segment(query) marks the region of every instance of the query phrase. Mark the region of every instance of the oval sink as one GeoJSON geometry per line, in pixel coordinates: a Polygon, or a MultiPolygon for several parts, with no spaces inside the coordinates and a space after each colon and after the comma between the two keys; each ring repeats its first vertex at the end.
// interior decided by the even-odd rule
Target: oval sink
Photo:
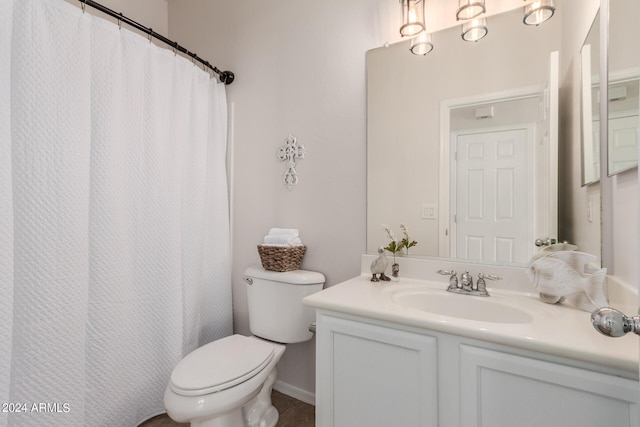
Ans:
{"type": "Polygon", "coordinates": [[[392,295],[392,299],[400,306],[420,310],[426,312],[452,317],[485,322],[502,323],[529,323],[534,319],[528,312],[492,299],[494,297],[480,297],[447,293],[439,293],[420,291],[409,291],[407,292],[399,292],[392,295]]]}

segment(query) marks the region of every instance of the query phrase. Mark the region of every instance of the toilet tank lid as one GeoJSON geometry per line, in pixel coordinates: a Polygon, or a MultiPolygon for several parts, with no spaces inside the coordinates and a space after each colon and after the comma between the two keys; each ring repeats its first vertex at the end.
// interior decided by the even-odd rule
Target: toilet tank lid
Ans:
{"type": "Polygon", "coordinates": [[[295,270],[283,272],[279,272],[267,270],[261,266],[257,265],[246,268],[245,272],[245,276],[260,279],[286,283],[303,285],[322,284],[325,282],[325,277],[322,273],[304,270],[295,270]]]}

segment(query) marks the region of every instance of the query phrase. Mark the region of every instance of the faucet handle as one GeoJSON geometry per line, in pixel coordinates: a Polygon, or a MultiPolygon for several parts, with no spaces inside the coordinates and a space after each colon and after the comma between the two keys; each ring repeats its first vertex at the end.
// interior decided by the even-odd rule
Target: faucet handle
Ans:
{"type": "Polygon", "coordinates": [[[437,273],[442,275],[446,275],[450,276],[448,290],[450,290],[457,289],[459,285],[458,284],[457,272],[454,270],[438,270],[437,273]]]}
{"type": "Polygon", "coordinates": [[[441,269],[435,272],[441,275],[444,275],[453,276],[457,275],[457,272],[454,270],[443,270],[441,269]]]}
{"type": "Polygon", "coordinates": [[[495,275],[480,273],[478,275],[478,279],[497,280],[501,280],[502,278],[502,277],[495,275]]]}
{"type": "Polygon", "coordinates": [[[502,277],[495,275],[480,273],[479,272],[476,287],[477,291],[483,295],[489,296],[487,295],[489,295],[486,289],[486,285],[485,280],[500,280],[503,278],[502,277]]]}

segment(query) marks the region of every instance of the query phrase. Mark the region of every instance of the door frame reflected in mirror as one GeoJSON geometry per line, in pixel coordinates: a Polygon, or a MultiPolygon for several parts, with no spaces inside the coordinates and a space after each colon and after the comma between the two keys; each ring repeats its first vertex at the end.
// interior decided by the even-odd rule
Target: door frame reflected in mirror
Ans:
{"type": "MultiPolygon", "coordinates": [[[[450,195],[452,187],[455,183],[453,159],[455,155],[452,151],[452,112],[458,109],[479,108],[526,100],[538,99],[540,104],[549,104],[550,98],[548,87],[532,86],[462,98],[443,100],[440,104],[440,156],[439,163],[440,171],[439,194],[439,256],[447,258],[455,257],[465,259],[454,249],[456,234],[452,227],[456,219],[452,206],[454,202],[450,195]]],[[[534,127],[529,137],[533,139],[531,149],[535,159],[531,168],[530,175],[531,186],[536,188],[535,195],[531,196],[533,203],[534,220],[525,238],[531,242],[524,242],[529,254],[533,255],[537,249],[534,243],[536,238],[557,239],[557,175],[550,172],[557,169],[557,137],[558,115],[556,111],[555,118],[549,119],[552,114],[546,113],[539,114],[540,117],[520,120],[518,127],[523,128],[534,127]],[[549,139],[549,131],[543,132],[545,119],[548,126],[555,126],[554,136],[549,139]]],[[[499,259],[500,255],[494,252],[474,261],[514,264],[525,264],[530,260],[529,256],[514,260],[499,259]]],[[[552,83],[557,87],[558,52],[551,52],[550,57],[550,68],[555,71],[556,81],[552,83]]],[[[558,94],[553,95],[556,110],[558,94]]],[[[509,125],[515,126],[515,122],[509,125]]]]}

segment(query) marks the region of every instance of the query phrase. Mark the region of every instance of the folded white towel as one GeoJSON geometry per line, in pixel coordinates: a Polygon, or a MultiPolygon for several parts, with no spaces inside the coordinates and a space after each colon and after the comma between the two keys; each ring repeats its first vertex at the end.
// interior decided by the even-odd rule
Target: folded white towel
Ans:
{"type": "Polygon", "coordinates": [[[302,244],[300,237],[295,237],[288,235],[265,235],[264,238],[264,244],[283,244],[291,246],[301,246],[302,244]]]}
{"type": "Polygon", "coordinates": [[[275,227],[270,229],[268,234],[273,236],[274,235],[287,235],[295,237],[299,237],[299,231],[298,229],[286,228],[275,228],[275,227]]]}

